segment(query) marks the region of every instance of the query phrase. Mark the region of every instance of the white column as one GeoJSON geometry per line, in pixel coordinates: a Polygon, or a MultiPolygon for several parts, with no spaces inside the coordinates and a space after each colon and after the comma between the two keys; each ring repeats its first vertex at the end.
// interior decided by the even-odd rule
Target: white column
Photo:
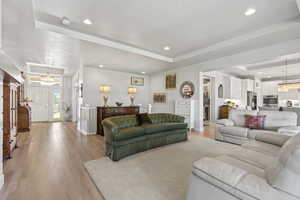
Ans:
{"type": "Polygon", "coordinates": [[[198,109],[200,114],[199,117],[199,131],[204,131],[204,123],[203,119],[204,121],[203,115],[204,111],[203,102],[203,86],[204,88],[203,81],[203,73],[201,72],[199,72],[199,87],[198,85],[199,89],[199,105],[198,109]]]}

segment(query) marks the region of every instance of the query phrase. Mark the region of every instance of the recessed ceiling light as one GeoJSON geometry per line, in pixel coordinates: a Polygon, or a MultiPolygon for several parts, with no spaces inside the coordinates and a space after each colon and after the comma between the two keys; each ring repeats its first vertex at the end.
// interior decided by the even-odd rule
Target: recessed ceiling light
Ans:
{"type": "Polygon", "coordinates": [[[99,67],[102,68],[105,66],[101,64],[100,63],[99,67]]]}
{"type": "Polygon", "coordinates": [[[61,23],[64,25],[68,26],[72,23],[71,22],[67,17],[63,17],[61,20],[61,23]]]}
{"type": "Polygon", "coordinates": [[[166,46],[164,48],[165,51],[169,51],[171,48],[172,47],[166,46]]]}
{"type": "Polygon", "coordinates": [[[141,72],[142,74],[146,74],[146,72],[141,72]]]}
{"type": "Polygon", "coordinates": [[[247,71],[247,67],[243,66],[236,66],[236,68],[243,71],[247,71]]]}
{"type": "Polygon", "coordinates": [[[83,23],[87,25],[92,25],[94,23],[89,19],[88,18],[84,20],[83,23]]]}
{"type": "Polygon", "coordinates": [[[248,8],[245,12],[245,16],[250,16],[255,14],[256,13],[256,9],[252,8],[248,8]]]}

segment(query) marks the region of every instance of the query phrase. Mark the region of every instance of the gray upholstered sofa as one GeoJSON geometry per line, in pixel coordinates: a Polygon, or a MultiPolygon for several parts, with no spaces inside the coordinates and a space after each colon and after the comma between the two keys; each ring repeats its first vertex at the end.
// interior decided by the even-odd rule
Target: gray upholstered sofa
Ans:
{"type": "Polygon", "coordinates": [[[215,157],[207,157],[193,163],[193,172],[190,178],[189,191],[188,189],[187,200],[236,200],[240,199],[245,200],[300,200],[300,135],[292,136],[281,135],[272,133],[264,133],[255,136],[255,140],[242,144],[240,148],[237,145],[237,150],[231,154],[215,157]]]}
{"type": "Polygon", "coordinates": [[[218,120],[216,124],[216,128],[215,139],[221,141],[228,142],[236,144],[242,144],[250,141],[255,139],[255,136],[260,134],[267,133],[273,133],[293,135],[300,133],[300,129],[297,125],[297,114],[293,112],[266,111],[258,111],[236,110],[232,110],[229,115],[229,119],[218,120]],[[250,115],[266,115],[264,127],[264,130],[249,129],[245,127],[245,114],[250,115]]]}

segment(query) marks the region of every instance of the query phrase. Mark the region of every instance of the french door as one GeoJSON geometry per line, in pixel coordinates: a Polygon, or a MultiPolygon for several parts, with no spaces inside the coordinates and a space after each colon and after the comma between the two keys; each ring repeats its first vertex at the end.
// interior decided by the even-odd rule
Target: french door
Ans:
{"type": "Polygon", "coordinates": [[[32,98],[33,102],[31,103],[32,113],[32,121],[37,122],[59,121],[62,119],[62,87],[59,85],[50,86],[36,85],[31,85],[30,88],[30,97],[32,98]]]}

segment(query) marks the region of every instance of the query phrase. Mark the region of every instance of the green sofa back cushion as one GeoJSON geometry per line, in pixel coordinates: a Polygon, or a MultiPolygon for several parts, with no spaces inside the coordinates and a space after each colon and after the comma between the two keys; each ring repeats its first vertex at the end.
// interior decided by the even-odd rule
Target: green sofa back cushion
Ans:
{"type": "Polygon", "coordinates": [[[135,115],[124,115],[122,116],[118,116],[109,118],[112,122],[118,126],[118,128],[126,128],[138,126],[137,122],[136,117],[135,115]]]}
{"type": "Polygon", "coordinates": [[[160,123],[166,123],[171,122],[184,123],[184,117],[179,116],[177,115],[166,113],[156,113],[154,114],[149,114],[149,118],[150,118],[153,124],[160,123]]]}

